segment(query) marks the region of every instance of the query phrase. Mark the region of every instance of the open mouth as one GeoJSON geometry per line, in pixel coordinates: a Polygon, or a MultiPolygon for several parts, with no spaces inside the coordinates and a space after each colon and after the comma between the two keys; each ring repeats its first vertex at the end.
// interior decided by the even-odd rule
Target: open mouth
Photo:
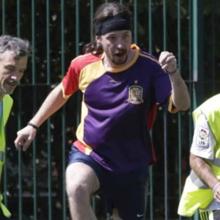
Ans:
{"type": "Polygon", "coordinates": [[[115,56],[121,58],[119,57],[124,57],[126,55],[123,53],[119,53],[121,54],[115,54],[115,56]]]}
{"type": "Polygon", "coordinates": [[[127,58],[126,53],[117,53],[115,54],[114,55],[115,59],[124,60],[126,60],[126,56],[127,58]]]}
{"type": "Polygon", "coordinates": [[[126,51],[124,50],[119,50],[115,52],[114,55],[120,57],[121,57],[126,55],[126,51]]]}
{"type": "Polygon", "coordinates": [[[9,80],[5,83],[7,83],[7,85],[11,86],[9,87],[13,87],[17,86],[18,82],[14,80],[9,80]]]}

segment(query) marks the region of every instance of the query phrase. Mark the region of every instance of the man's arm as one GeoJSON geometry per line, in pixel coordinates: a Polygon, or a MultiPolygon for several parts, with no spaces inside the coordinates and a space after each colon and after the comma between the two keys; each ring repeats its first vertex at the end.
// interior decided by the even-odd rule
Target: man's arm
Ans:
{"type": "Polygon", "coordinates": [[[200,157],[190,153],[190,166],[195,173],[211,188],[218,182],[218,180],[214,175],[210,167],[203,158],[200,157]]]}
{"type": "Polygon", "coordinates": [[[193,154],[190,154],[190,164],[191,168],[197,175],[200,179],[201,179],[213,190],[214,196],[215,199],[220,202],[220,183],[212,171],[210,166],[209,165],[204,159],[193,154]]]}
{"type": "MultiPolygon", "coordinates": [[[[58,110],[65,104],[67,100],[63,97],[62,86],[60,83],[59,85],[54,88],[49,94],[44,101],[38,111],[30,121],[30,123],[37,127],[39,127],[53,114],[58,110]]],[[[17,137],[14,142],[16,147],[16,148],[20,149],[25,150],[27,149],[34,139],[36,135],[37,129],[30,125],[27,125],[27,126],[17,132],[17,137]]]]}
{"type": "Polygon", "coordinates": [[[174,73],[169,74],[170,82],[171,80],[172,92],[172,100],[175,107],[176,111],[183,111],[187,110],[190,106],[190,99],[188,89],[178,70],[174,73]]]}
{"type": "Polygon", "coordinates": [[[175,111],[183,111],[187,110],[190,106],[190,98],[187,86],[186,85],[177,68],[177,65],[175,56],[171,53],[167,51],[165,51],[161,53],[159,58],[159,62],[163,70],[169,74],[170,82],[171,80],[172,92],[172,100],[173,104],[175,107],[175,111]]]}

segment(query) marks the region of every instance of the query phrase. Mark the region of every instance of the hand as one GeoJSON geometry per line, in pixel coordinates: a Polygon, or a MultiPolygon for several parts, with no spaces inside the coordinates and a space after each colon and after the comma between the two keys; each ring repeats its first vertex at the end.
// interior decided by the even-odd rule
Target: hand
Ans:
{"type": "Polygon", "coordinates": [[[34,139],[36,135],[37,131],[36,129],[31,126],[27,125],[27,126],[17,132],[17,137],[14,142],[16,148],[20,150],[26,151],[34,139]]]}
{"type": "Polygon", "coordinates": [[[162,51],[159,58],[159,62],[163,70],[167,72],[168,74],[172,74],[177,72],[177,63],[176,58],[173,53],[167,51],[163,51],[163,53],[162,51]]]}
{"type": "Polygon", "coordinates": [[[214,199],[218,202],[220,202],[220,182],[217,182],[213,188],[213,195],[214,199]]]}

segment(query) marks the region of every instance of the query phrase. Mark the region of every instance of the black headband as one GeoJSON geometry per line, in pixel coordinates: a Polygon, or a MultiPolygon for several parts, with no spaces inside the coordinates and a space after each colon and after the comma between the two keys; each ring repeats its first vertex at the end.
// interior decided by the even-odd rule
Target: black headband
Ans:
{"type": "Polygon", "coordinates": [[[97,21],[95,24],[95,34],[99,36],[99,35],[103,35],[110,32],[114,31],[123,30],[130,30],[131,28],[130,22],[130,18],[128,17],[123,16],[119,14],[119,15],[114,16],[110,17],[103,21],[97,21]]]}

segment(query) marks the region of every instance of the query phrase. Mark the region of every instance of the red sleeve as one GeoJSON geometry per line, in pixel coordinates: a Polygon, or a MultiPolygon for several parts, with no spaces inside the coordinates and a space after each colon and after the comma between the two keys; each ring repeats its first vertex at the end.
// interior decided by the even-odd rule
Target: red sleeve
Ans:
{"type": "Polygon", "coordinates": [[[62,82],[64,97],[66,96],[70,96],[71,95],[78,90],[78,86],[80,73],[80,69],[79,66],[75,60],[72,60],[72,61],[62,81],[62,82]]]}
{"type": "Polygon", "coordinates": [[[64,98],[65,97],[71,96],[74,93],[79,89],[79,82],[80,74],[82,70],[86,65],[91,63],[99,59],[101,59],[100,58],[91,54],[85,54],[87,55],[82,55],[72,60],[67,72],[66,73],[62,81],[63,91],[64,98]]]}

